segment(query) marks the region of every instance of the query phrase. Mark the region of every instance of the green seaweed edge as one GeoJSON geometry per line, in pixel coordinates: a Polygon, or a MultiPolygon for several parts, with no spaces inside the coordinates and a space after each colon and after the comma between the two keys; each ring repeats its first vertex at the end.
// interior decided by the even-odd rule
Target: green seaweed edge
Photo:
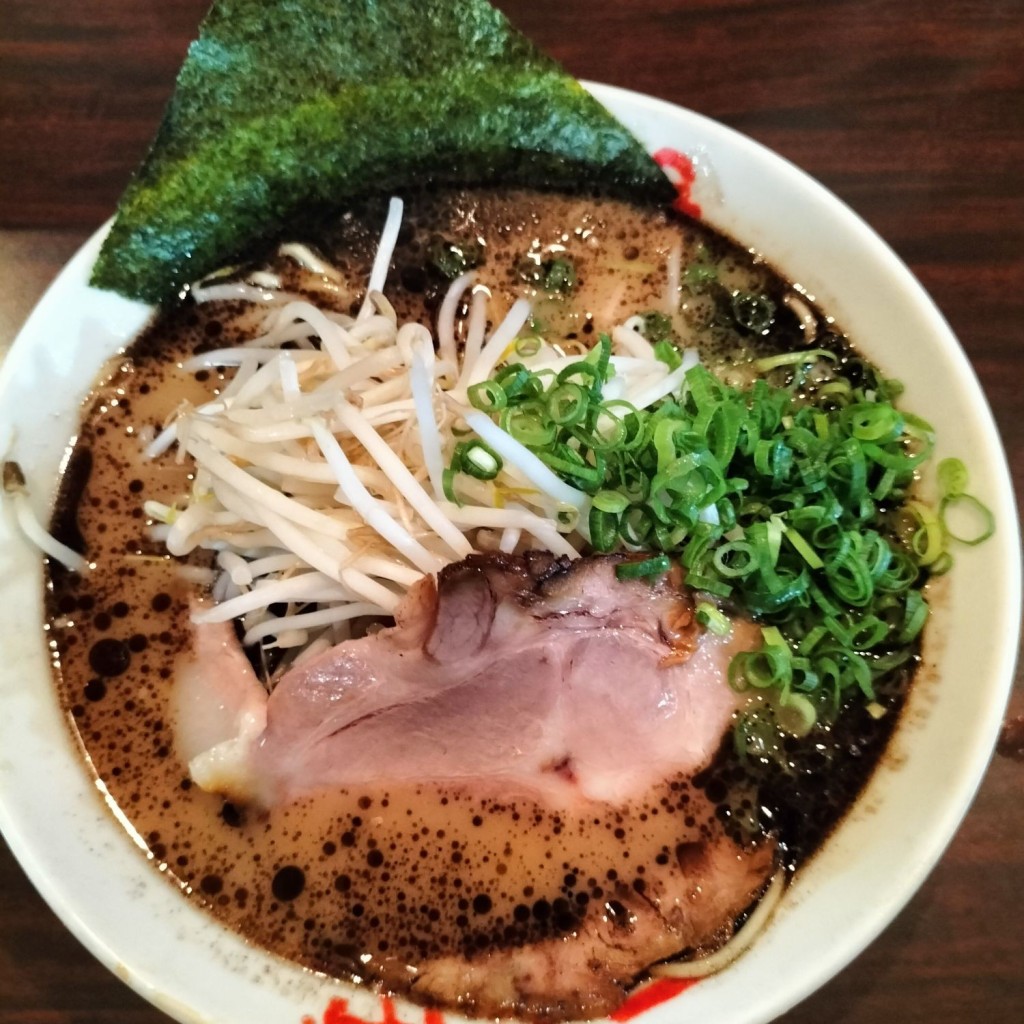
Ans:
{"type": "Polygon", "coordinates": [[[431,183],[494,184],[599,190],[609,194],[668,203],[674,194],[671,185],[638,141],[551,59],[543,55],[496,10],[481,0],[425,0],[413,6],[398,0],[334,0],[316,5],[307,0],[216,0],[189,51],[154,144],[126,190],[92,273],[92,284],[153,304],[173,300],[187,283],[226,265],[261,241],[278,235],[295,217],[314,208],[330,213],[352,197],[431,183]]]}

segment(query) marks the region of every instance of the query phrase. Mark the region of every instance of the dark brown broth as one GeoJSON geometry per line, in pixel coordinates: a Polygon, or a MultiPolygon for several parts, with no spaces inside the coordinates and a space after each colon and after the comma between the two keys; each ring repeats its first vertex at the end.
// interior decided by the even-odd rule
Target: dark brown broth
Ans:
{"type": "MultiPolygon", "coordinates": [[[[372,979],[401,990],[405,966],[424,958],[568,934],[586,914],[605,913],[618,888],[643,885],[666,854],[689,836],[725,828],[741,836],[776,827],[791,868],[808,856],[861,788],[885,743],[895,714],[878,723],[863,711],[842,717],[840,730],[817,735],[813,744],[791,745],[779,771],[740,764],[726,739],[718,760],[694,781],[715,806],[711,814],[684,780],[669,779],[624,808],[578,807],[556,813],[521,800],[511,804],[436,786],[345,792],[267,812],[234,806],[193,786],[175,749],[169,699],[177,658],[191,641],[187,622],[190,591],[173,563],[148,536],[143,499],[171,500],[188,490],[188,472],[169,456],[143,463],[139,433],[160,426],[181,400],[199,403],[216,393],[224,377],[213,371],[187,375],[175,366],[196,351],[233,344],[251,327],[240,305],[187,303],[162,315],[126,355],[111,381],[98,389],[62,485],[56,526],[63,539],[86,551],[98,569],[84,578],[55,570],[49,595],[50,637],[56,646],[59,689],[95,772],[145,841],[156,866],[227,925],[283,957],[341,976],[372,979]]],[[[430,322],[446,283],[423,267],[435,236],[483,239],[487,259],[482,271],[500,312],[523,288],[519,265],[524,253],[571,252],[580,280],[572,308],[550,301],[540,309],[550,335],[581,342],[632,312],[660,306],[665,284],[665,254],[676,238],[684,239],[684,263],[713,258],[730,286],[780,297],[788,286],[749,254],[694,224],[604,201],[460,193],[417,199],[403,229],[387,291],[402,317],[430,322]]],[[[372,203],[314,238],[351,282],[365,281],[382,217],[382,204],[372,203]]],[[[764,351],[763,340],[741,336],[715,320],[697,295],[675,323],[685,338],[700,342],[707,361],[739,365],[764,351]]],[[[791,344],[798,336],[798,323],[784,312],[772,345],[791,344]]],[[[286,259],[273,264],[291,287],[312,287],[286,259]]],[[[362,300],[358,284],[332,298],[337,308],[349,311],[362,300]]],[[[886,698],[898,706],[902,681],[886,698]]]]}

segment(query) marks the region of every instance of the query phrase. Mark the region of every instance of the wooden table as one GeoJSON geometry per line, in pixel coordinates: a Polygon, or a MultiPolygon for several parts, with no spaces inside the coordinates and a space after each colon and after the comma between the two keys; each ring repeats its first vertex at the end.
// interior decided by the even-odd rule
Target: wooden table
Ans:
{"type": "MultiPolygon", "coordinates": [[[[1020,0],[559,0],[507,0],[501,5],[533,39],[580,77],[614,83],[683,104],[741,130],[792,160],[841,196],[886,238],[924,283],[957,332],[986,389],[1007,447],[1019,494],[1024,482],[1024,19],[1020,0]]],[[[112,212],[116,198],[150,139],[206,0],[4,0],[0,22],[0,352],[4,351],[46,284],[87,235],[112,212]]],[[[998,754],[962,829],[931,878],[887,932],[847,970],[783,1019],[788,1023],[1017,1024],[1024,1019],[1024,763],[998,754]]],[[[0,1024],[154,1024],[167,1019],[133,994],[79,947],[30,886],[0,843],[0,1024]]],[[[1024,713],[1020,676],[1010,712],[1024,713]]]]}

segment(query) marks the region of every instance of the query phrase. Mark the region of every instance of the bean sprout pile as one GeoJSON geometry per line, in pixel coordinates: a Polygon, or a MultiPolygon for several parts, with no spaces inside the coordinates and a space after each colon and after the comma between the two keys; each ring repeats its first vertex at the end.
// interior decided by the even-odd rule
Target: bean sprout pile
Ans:
{"type": "MultiPolygon", "coordinates": [[[[277,288],[275,276],[257,271],[244,282],[202,282],[192,290],[196,302],[238,298],[268,307],[257,335],[239,346],[201,353],[184,364],[184,371],[235,367],[234,374],[212,402],[180,408],[146,451],[153,458],[176,446],[176,459],[194,461],[191,494],[172,503],[148,500],[145,509],[170,554],[183,557],[198,548],[214,551],[213,603],[194,611],[196,622],[242,621],[243,644],[289,651],[284,663],[305,659],[349,637],[354,620],[391,615],[408,589],[422,577],[477,550],[515,551],[524,545],[575,558],[587,547],[590,497],[561,479],[524,445],[471,403],[468,395],[511,359],[533,372],[558,372],[581,358],[538,334],[529,299],[519,298],[488,333],[489,295],[472,270],[454,279],[438,311],[435,332],[418,322],[400,322],[383,289],[402,218],[402,200],[392,198],[361,307],[354,316],[326,310],[277,288]],[[456,501],[444,475],[456,449],[467,437],[480,439],[480,450],[499,454],[497,474],[460,474],[456,501]],[[469,306],[459,344],[456,318],[461,305],[469,306]]],[[[679,391],[698,356],[689,350],[674,369],[657,357],[637,315],[614,328],[606,397],[642,410],[679,391]]],[[[280,251],[320,275],[338,274],[303,247],[290,244],[280,251]]]]}

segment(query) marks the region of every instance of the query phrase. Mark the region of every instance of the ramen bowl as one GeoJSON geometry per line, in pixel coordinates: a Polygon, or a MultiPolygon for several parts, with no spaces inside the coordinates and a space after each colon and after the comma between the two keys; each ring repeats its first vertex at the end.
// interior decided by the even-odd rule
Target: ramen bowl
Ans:
{"type": "MultiPolygon", "coordinates": [[[[933,586],[933,615],[924,640],[923,663],[886,754],[859,799],[821,850],[799,870],[761,935],[734,964],[694,985],[658,980],[637,991],[616,1016],[641,1016],[651,1024],[696,1020],[746,1024],[769,1021],[821,985],[860,952],[898,913],[942,854],[974,795],[992,750],[1010,685],[1020,619],[1019,536],[1008,471],[995,426],[973,371],[946,323],[910,272],[873,232],[838,200],[800,171],[739,134],[684,109],[626,91],[591,84],[590,88],[652,151],[666,146],[688,155],[698,170],[692,194],[710,225],[758,253],[836,319],[862,354],[907,386],[903,402],[937,428],[939,457],[957,456],[969,466],[971,489],[994,513],[997,532],[984,544],[956,549],[954,570],[933,586]]],[[[44,627],[42,563],[39,553],[22,538],[6,500],[0,531],[0,632],[4,653],[0,676],[0,828],[28,875],[69,929],[108,967],[155,1005],[179,1020],[292,1024],[347,1015],[367,1022],[457,1019],[316,974],[246,943],[184,897],[91,772],[58,702],[52,675],[53,651],[44,627]]],[[[0,375],[0,444],[22,468],[37,514],[44,522],[84,399],[95,379],[146,323],[151,310],[86,285],[103,233],[98,232],[59,275],[16,341],[0,375]]]]}

